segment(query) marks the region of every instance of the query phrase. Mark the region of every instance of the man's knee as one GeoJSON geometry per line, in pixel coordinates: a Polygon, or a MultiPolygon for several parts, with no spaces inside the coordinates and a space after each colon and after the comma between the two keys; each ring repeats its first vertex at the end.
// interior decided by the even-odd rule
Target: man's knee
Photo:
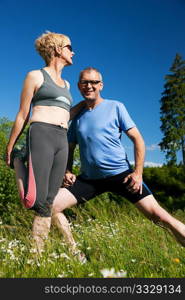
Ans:
{"type": "Polygon", "coordinates": [[[67,208],[69,208],[77,204],[77,201],[73,194],[70,192],[65,188],[60,188],[54,200],[52,208],[52,214],[55,214],[63,211],[67,208]]]}
{"type": "Polygon", "coordinates": [[[163,209],[152,195],[151,195],[141,199],[137,204],[136,202],[136,207],[141,211],[150,219],[155,223],[161,222],[165,222],[166,218],[169,216],[168,212],[163,209]]]}

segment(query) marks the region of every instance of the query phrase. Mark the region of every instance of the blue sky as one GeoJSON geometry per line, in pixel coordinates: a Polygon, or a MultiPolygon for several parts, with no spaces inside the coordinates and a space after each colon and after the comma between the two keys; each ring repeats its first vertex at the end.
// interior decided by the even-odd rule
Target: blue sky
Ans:
{"type": "MultiPolygon", "coordinates": [[[[7,117],[14,121],[19,105],[19,101],[23,80],[28,71],[41,68],[45,65],[34,49],[34,40],[46,30],[67,34],[71,39],[75,54],[73,66],[64,69],[63,77],[70,81],[71,89],[75,104],[82,99],[77,88],[78,73],[84,68],[90,66],[98,68],[103,75],[104,83],[103,97],[120,101],[124,103],[143,136],[146,144],[146,161],[158,164],[165,163],[165,157],[157,145],[161,141],[162,135],[160,128],[160,100],[164,82],[164,76],[168,73],[176,53],[180,53],[185,60],[185,0],[97,0],[89,1],[81,0],[61,1],[55,0],[51,1],[45,0],[19,1],[1,0],[0,5],[1,69],[0,79],[1,83],[0,110],[0,117],[7,117]]],[[[123,142],[126,147],[129,159],[133,160],[132,144],[125,135],[123,142]]]]}

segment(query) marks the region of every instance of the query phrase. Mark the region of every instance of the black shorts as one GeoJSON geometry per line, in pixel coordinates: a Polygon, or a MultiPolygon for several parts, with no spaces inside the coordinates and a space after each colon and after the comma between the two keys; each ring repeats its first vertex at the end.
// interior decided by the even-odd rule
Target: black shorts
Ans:
{"type": "Polygon", "coordinates": [[[124,197],[130,201],[130,202],[135,203],[147,196],[152,194],[148,187],[147,187],[145,183],[143,183],[143,187],[142,194],[138,193],[134,193],[134,194],[128,191],[127,188],[128,183],[123,183],[125,177],[129,174],[133,172],[129,170],[124,172],[117,175],[101,179],[95,180],[89,180],[82,178],[80,174],[73,185],[68,187],[67,189],[74,195],[77,200],[79,204],[87,201],[105,192],[110,192],[115,193],[124,197]]]}

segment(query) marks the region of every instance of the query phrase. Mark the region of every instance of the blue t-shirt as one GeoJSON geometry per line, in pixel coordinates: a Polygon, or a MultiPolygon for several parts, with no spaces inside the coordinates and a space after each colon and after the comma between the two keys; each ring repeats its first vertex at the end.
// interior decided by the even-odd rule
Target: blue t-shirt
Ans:
{"type": "Polygon", "coordinates": [[[81,164],[81,173],[84,179],[98,179],[116,175],[129,169],[130,167],[127,158],[125,150],[121,142],[121,137],[122,131],[126,131],[131,128],[136,126],[135,124],[129,115],[125,107],[121,102],[110,100],[104,100],[92,110],[85,109],[78,115],[73,120],[68,131],[68,139],[69,143],[74,143],[79,144],[81,164]]]}

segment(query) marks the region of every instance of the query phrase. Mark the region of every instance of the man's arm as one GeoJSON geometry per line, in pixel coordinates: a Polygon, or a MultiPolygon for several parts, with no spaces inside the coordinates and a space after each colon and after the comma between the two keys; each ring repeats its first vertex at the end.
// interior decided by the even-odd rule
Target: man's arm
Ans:
{"type": "Polygon", "coordinates": [[[70,120],[72,120],[85,106],[85,101],[84,100],[80,102],[74,106],[70,109],[70,120]]]}
{"type": "Polygon", "coordinates": [[[133,127],[126,132],[127,136],[131,139],[134,145],[134,149],[135,167],[134,172],[130,174],[125,178],[124,183],[125,183],[129,180],[130,182],[128,186],[128,188],[131,192],[135,193],[139,191],[141,195],[142,191],[142,178],[144,162],[145,152],[145,146],[144,141],[139,131],[136,127],[133,127]]]}
{"type": "Polygon", "coordinates": [[[64,178],[64,186],[66,187],[73,184],[75,182],[76,178],[76,176],[72,173],[73,161],[74,155],[74,151],[76,147],[76,144],[74,143],[69,143],[69,150],[67,166],[66,172],[64,178]]]}

